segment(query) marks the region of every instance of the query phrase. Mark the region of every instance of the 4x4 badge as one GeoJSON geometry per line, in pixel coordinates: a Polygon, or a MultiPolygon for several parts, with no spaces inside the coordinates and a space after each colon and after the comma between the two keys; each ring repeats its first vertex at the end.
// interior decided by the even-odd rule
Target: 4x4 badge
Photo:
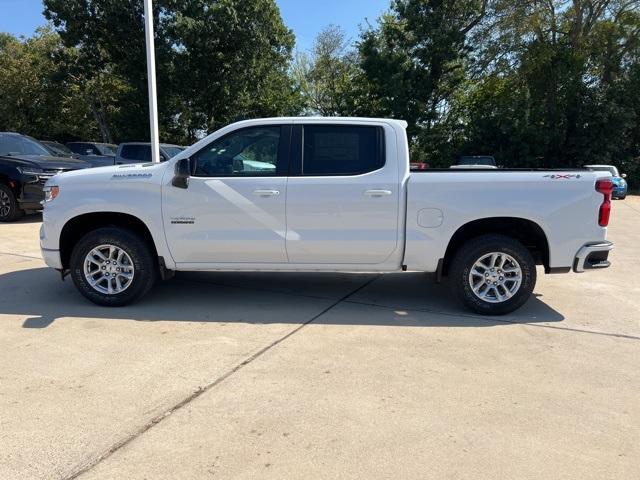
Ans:
{"type": "Polygon", "coordinates": [[[557,179],[569,179],[574,178],[578,179],[581,178],[581,174],[548,174],[543,176],[544,178],[557,179]]]}

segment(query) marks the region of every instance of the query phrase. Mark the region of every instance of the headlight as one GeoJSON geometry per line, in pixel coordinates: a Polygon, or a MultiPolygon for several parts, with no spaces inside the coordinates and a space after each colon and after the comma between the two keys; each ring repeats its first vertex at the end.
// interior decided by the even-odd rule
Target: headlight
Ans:
{"type": "Polygon", "coordinates": [[[50,185],[52,186],[47,186],[43,187],[43,191],[45,195],[45,198],[44,203],[49,202],[53,200],[58,196],[59,192],[59,187],[54,185],[50,185]]]}
{"type": "Polygon", "coordinates": [[[17,167],[18,171],[23,174],[30,175],[38,175],[44,172],[43,171],[43,170],[39,168],[35,167],[31,167],[27,166],[28,167],[17,167]]]}

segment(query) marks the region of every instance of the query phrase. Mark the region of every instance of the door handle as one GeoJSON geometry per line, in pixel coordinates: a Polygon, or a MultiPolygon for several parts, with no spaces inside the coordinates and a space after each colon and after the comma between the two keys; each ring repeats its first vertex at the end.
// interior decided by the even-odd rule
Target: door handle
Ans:
{"type": "Polygon", "coordinates": [[[391,190],[377,189],[372,189],[374,190],[369,190],[365,191],[365,195],[372,197],[376,197],[387,196],[393,195],[391,190]]]}
{"type": "Polygon", "coordinates": [[[277,196],[281,193],[277,190],[271,189],[257,189],[253,191],[253,195],[257,196],[266,197],[273,196],[277,196]]]}

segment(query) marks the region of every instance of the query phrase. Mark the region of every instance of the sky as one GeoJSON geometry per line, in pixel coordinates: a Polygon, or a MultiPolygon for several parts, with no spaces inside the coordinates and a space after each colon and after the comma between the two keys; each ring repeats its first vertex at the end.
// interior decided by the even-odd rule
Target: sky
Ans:
{"type": "MultiPolygon", "coordinates": [[[[365,25],[367,20],[373,24],[381,13],[388,8],[391,0],[276,0],[285,24],[294,31],[296,38],[296,48],[307,51],[312,45],[316,34],[329,24],[334,24],[343,28],[351,41],[357,40],[360,25],[365,25]]],[[[37,27],[44,24],[45,20],[42,14],[43,6],[41,0],[0,0],[0,31],[16,35],[30,36],[37,27]]]]}

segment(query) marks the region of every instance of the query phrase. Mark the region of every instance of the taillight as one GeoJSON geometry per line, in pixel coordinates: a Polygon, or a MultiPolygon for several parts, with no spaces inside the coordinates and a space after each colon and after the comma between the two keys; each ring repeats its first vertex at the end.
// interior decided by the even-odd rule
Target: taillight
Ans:
{"type": "Polygon", "coordinates": [[[603,202],[600,207],[599,212],[599,216],[598,221],[599,225],[605,227],[608,225],[610,216],[611,208],[611,203],[613,187],[613,182],[609,179],[602,179],[596,181],[595,187],[596,191],[603,194],[604,198],[603,202]]]}

